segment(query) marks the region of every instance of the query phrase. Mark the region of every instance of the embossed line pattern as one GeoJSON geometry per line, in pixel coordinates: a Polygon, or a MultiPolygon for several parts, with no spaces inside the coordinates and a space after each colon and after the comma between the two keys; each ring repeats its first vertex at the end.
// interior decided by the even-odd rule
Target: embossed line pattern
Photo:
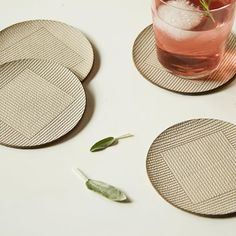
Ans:
{"type": "Polygon", "coordinates": [[[171,127],[163,132],[153,143],[148,153],[147,160],[147,170],[149,178],[152,184],[162,197],[172,204],[182,209],[199,214],[210,215],[222,215],[236,212],[236,150],[236,126],[229,123],[217,120],[203,119],[198,119],[181,123],[171,127]]]}
{"type": "Polygon", "coordinates": [[[74,101],[73,97],[72,97],[57,87],[51,84],[30,70],[26,69],[13,80],[0,90],[0,102],[1,106],[0,113],[0,119],[8,125],[21,133],[29,139],[33,137],[36,134],[49,123],[66,108],[70,104],[74,101]]]}
{"type": "Polygon", "coordinates": [[[228,47],[223,60],[218,71],[214,72],[210,78],[206,80],[185,80],[166,72],[160,65],[157,59],[155,48],[155,43],[154,34],[151,26],[149,26],[139,35],[135,42],[133,50],[133,56],[135,64],[140,73],[147,79],[153,83],[163,88],[174,91],[184,93],[200,93],[210,91],[215,89],[221,86],[227,82],[235,76],[236,72],[236,36],[231,35],[228,43],[229,47],[228,47]]]}
{"type": "Polygon", "coordinates": [[[51,33],[45,28],[40,28],[40,29],[7,48],[0,52],[1,54],[1,58],[4,58],[5,61],[9,61],[27,58],[33,58],[32,57],[39,59],[51,59],[59,63],[59,64],[63,64],[71,68],[75,67],[78,64],[84,59],[74,51],[67,46],[60,40],[58,39],[51,33]]]}
{"type": "Polygon", "coordinates": [[[207,136],[189,143],[169,150],[160,154],[164,160],[165,160],[168,166],[182,187],[193,203],[198,203],[232,190],[235,188],[236,178],[236,156],[236,151],[226,138],[222,132],[220,132],[207,136]],[[226,171],[229,175],[225,175],[226,171]]]}
{"type": "Polygon", "coordinates": [[[53,60],[65,66],[73,71],[79,78],[81,80],[85,79],[92,67],[94,58],[92,46],[85,36],[77,29],[73,27],[60,22],[41,20],[34,20],[19,23],[11,26],[5,29],[0,32],[0,62],[1,64],[15,60],[31,58],[49,60],[53,60]]]}
{"type": "Polygon", "coordinates": [[[1,103],[0,120],[0,125],[1,129],[0,136],[0,143],[11,146],[22,147],[28,147],[41,145],[55,140],[69,132],[79,121],[84,113],[86,100],[84,91],[82,85],[75,75],[65,68],[51,61],[29,60],[23,60],[4,64],[0,68],[0,99],[1,103]]]}

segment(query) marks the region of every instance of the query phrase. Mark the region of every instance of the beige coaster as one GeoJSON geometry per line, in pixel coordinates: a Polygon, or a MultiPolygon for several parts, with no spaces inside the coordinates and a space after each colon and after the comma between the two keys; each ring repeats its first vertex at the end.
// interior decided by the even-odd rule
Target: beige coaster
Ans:
{"type": "Polygon", "coordinates": [[[52,61],[44,61],[32,59],[22,60],[6,63],[0,66],[0,143],[10,146],[19,147],[30,147],[45,144],[54,141],[67,133],[74,128],[81,118],[84,112],[86,102],[85,93],[81,83],[75,75],[71,71],[52,61]]]}
{"type": "Polygon", "coordinates": [[[0,32],[0,64],[16,60],[31,58],[45,60],[52,60],[70,69],[78,76],[81,81],[85,79],[92,67],[94,59],[93,49],[89,41],[78,29],[60,22],[45,20],[33,20],[31,21],[22,22],[11,26],[5,29],[0,32]]]}
{"type": "Polygon", "coordinates": [[[199,94],[208,92],[216,89],[222,86],[231,80],[236,74],[236,37],[231,34],[231,36],[228,42],[228,46],[223,60],[218,70],[211,75],[208,79],[200,80],[191,80],[183,79],[179,77],[173,75],[167,72],[163,69],[158,61],[156,53],[154,35],[152,25],[144,29],[137,38],[134,44],[133,51],[133,56],[134,62],[137,68],[142,75],[151,82],[165,89],[170,90],[176,92],[188,94],[199,94]]]}
{"type": "Polygon", "coordinates": [[[194,119],[172,126],[159,135],[152,145],[148,153],[147,160],[147,169],[148,175],[153,186],[165,200],[177,207],[190,212],[203,215],[215,216],[224,215],[236,212],[236,126],[229,123],[217,120],[207,119],[194,119]]]}

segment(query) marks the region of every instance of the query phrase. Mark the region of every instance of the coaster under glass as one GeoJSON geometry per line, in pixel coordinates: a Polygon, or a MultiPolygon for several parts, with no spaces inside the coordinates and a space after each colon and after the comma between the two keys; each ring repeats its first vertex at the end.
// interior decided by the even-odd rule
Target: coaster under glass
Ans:
{"type": "Polygon", "coordinates": [[[208,78],[190,80],[181,78],[172,74],[167,72],[160,64],[157,58],[155,42],[154,34],[153,29],[151,24],[141,32],[135,41],[133,48],[133,57],[135,65],[138,70],[143,76],[145,78],[154,84],[162,88],[175,92],[186,94],[202,94],[212,92],[233,80],[236,74],[236,38],[232,33],[229,39],[224,57],[221,63],[216,71],[211,74],[208,78]]]}

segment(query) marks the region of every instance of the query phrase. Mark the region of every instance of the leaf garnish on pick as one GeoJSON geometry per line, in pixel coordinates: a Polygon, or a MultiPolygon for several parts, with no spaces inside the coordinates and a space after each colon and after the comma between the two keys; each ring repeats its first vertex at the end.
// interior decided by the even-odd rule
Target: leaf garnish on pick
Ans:
{"type": "Polygon", "coordinates": [[[206,16],[210,17],[213,22],[215,23],[215,20],[213,16],[210,11],[210,5],[212,0],[200,0],[201,7],[203,11],[204,11],[206,16]]]}
{"type": "Polygon", "coordinates": [[[113,201],[120,202],[124,202],[128,200],[126,194],[117,188],[113,186],[103,182],[95,180],[90,179],[78,168],[76,168],[72,170],[74,171],[76,175],[80,176],[85,182],[86,185],[88,189],[93,191],[113,201]]]}
{"type": "Polygon", "coordinates": [[[116,137],[108,137],[101,140],[95,143],[90,149],[91,152],[94,152],[103,150],[118,143],[119,140],[122,139],[134,136],[131,134],[126,134],[124,135],[123,135],[119,137],[115,138],[116,137]]]}

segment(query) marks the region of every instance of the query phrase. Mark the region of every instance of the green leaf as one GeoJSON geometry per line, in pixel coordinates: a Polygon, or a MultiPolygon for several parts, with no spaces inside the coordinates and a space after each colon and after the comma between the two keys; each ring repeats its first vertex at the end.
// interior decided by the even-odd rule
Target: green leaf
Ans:
{"type": "Polygon", "coordinates": [[[128,200],[128,199],[125,193],[113,186],[100,181],[89,179],[79,168],[75,168],[74,170],[73,168],[74,173],[82,179],[85,183],[88,189],[93,191],[113,201],[120,202],[127,202],[128,200]]]}
{"type": "Polygon", "coordinates": [[[100,181],[94,180],[89,179],[86,183],[87,188],[113,201],[122,202],[127,200],[127,195],[126,197],[125,193],[113,186],[100,181]]]}
{"type": "Polygon", "coordinates": [[[91,152],[101,151],[102,150],[106,149],[106,148],[116,144],[118,143],[118,140],[126,138],[133,136],[134,135],[128,134],[126,134],[116,138],[112,137],[108,137],[101,140],[95,143],[90,149],[91,152]]]}
{"type": "Polygon", "coordinates": [[[117,143],[117,139],[113,137],[108,137],[106,138],[105,138],[97,142],[91,147],[90,151],[93,152],[94,152],[106,149],[108,147],[113,145],[117,143]]]}

